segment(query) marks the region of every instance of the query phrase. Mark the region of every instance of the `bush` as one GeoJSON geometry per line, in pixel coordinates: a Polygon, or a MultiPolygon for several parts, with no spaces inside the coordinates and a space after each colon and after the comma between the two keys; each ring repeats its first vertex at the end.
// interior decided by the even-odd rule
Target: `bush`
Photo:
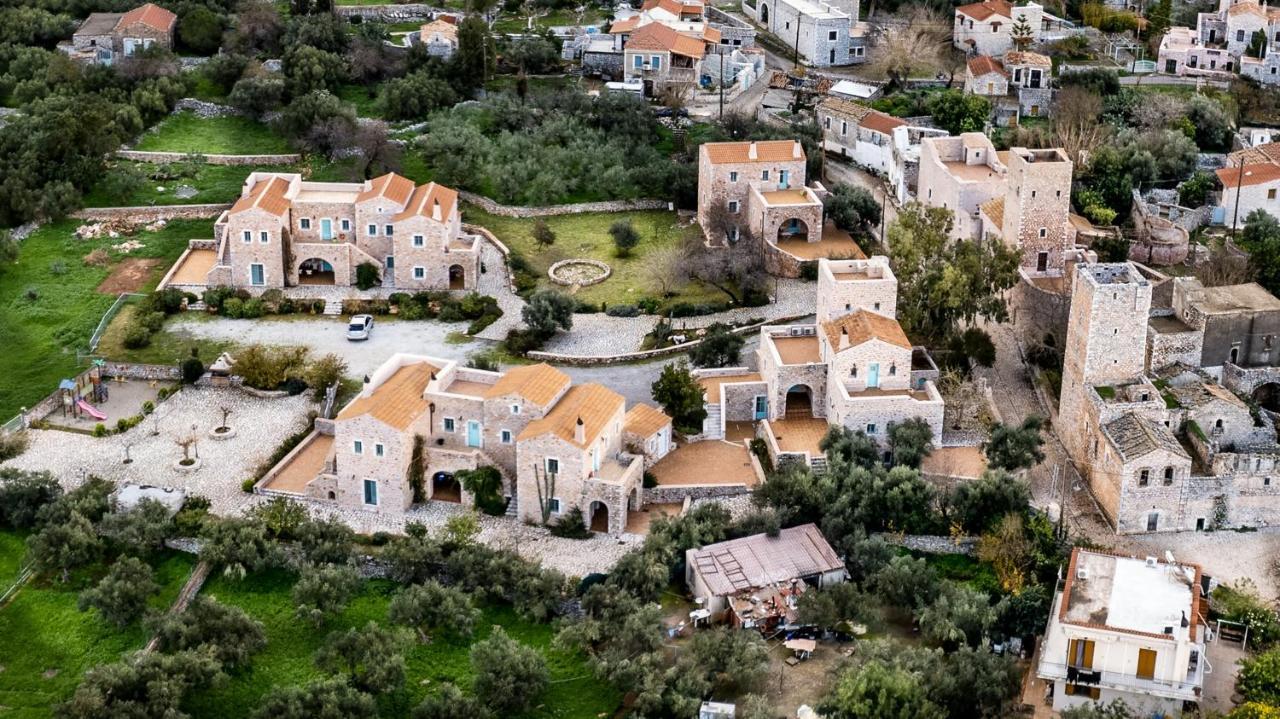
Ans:
{"type": "Polygon", "coordinates": [[[151,341],[152,331],[142,324],[137,322],[131,322],[126,328],[122,342],[125,348],[130,349],[140,349],[148,346],[151,341]]]}
{"type": "Polygon", "coordinates": [[[549,525],[549,530],[554,536],[572,539],[585,539],[591,537],[591,531],[586,527],[583,513],[580,507],[575,506],[549,525]]]}
{"type": "Polygon", "coordinates": [[[1241,667],[1237,680],[1237,688],[1246,701],[1280,705],[1280,649],[1274,649],[1241,661],[1241,667]]]}
{"type": "Polygon", "coordinates": [[[634,305],[616,305],[606,309],[606,315],[613,317],[636,317],[642,314],[641,309],[634,305]]]}
{"type": "Polygon", "coordinates": [[[252,493],[255,485],[258,480],[252,477],[243,480],[241,486],[242,490],[246,493],[252,493]]]}
{"type": "Polygon", "coordinates": [[[356,285],[361,290],[369,290],[380,284],[380,275],[377,266],[369,262],[365,262],[358,265],[356,269],[356,285]]]}
{"type": "Polygon", "coordinates": [[[490,466],[485,466],[472,470],[466,470],[458,471],[455,476],[460,485],[473,495],[476,507],[487,514],[494,516],[500,516],[506,512],[506,502],[501,493],[502,483],[501,474],[497,468],[490,466]]]}
{"type": "Polygon", "coordinates": [[[29,442],[29,436],[24,432],[18,432],[0,431],[0,462],[6,461],[14,458],[20,455],[27,449],[29,442]]]}
{"type": "Polygon", "coordinates": [[[191,357],[181,363],[182,382],[186,384],[193,384],[198,381],[204,373],[205,369],[201,360],[195,357],[191,357]]]}

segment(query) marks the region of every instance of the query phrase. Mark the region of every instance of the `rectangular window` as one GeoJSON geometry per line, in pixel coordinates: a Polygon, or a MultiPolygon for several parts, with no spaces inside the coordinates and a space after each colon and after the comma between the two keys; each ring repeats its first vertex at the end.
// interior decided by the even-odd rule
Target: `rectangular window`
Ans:
{"type": "Polygon", "coordinates": [[[375,480],[366,479],[363,484],[364,486],[364,503],[367,505],[378,505],[378,499],[377,484],[375,480]]]}
{"type": "Polygon", "coordinates": [[[360,440],[353,440],[353,453],[357,455],[363,455],[363,442],[360,440]]]}
{"type": "Polygon", "coordinates": [[[554,497],[548,501],[550,512],[554,514],[559,514],[561,511],[561,506],[562,506],[560,498],[554,497]]]}
{"type": "Polygon", "coordinates": [[[738,213],[739,209],[739,205],[738,201],[729,201],[728,206],[729,212],[734,214],[738,213]]]}
{"type": "Polygon", "coordinates": [[[559,471],[559,462],[557,458],[545,458],[545,470],[548,474],[557,475],[559,471]]]}
{"type": "Polygon", "coordinates": [[[635,55],[633,62],[633,66],[638,69],[643,67],[643,57],[639,55],[635,55]]]}
{"type": "Polygon", "coordinates": [[[653,55],[655,56],[651,56],[651,65],[652,69],[657,70],[661,68],[662,64],[662,60],[661,56],[653,55]]]}
{"type": "Polygon", "coordinates": [[[1277,195],[1277,190],[1273,188],[1267,191],[1267,199],[1272,200],[1276,199],[1277,195]]]}
{"type": "Polygon", "coordinates": [[[512,431],[503,429],[500,434],[502,444],[512,444],[512,431]]]}
{"type": "Polygon", "coordinates": [[[823,119],[823,124],[825,129],[830,129],[831,125],[831,118],[828,116],[823,119]]]}
{"type": "Polygon", "coordinates": [[[386,456],[385,455],[384,445],[381,443],[375,443],[375,456],[380,457],[386,456]]]}
{"type": "Polygon", "coordinates": [[[413,247],[423,247],[425,243],[424,237],[421,235],[413,235],[413,247]]]}
{"type": "Polygon", "coordinates": [[[835,31],[829,31],[829,40],[834,42],[837,38],[837,32],[835,31]]]}
{"type": "Polygon", "coordinates": [[[259,233],[260,243],[265,244],[269,243],[269,232],[263,231],[259,233]]]}
{"type": "Polygon", "coordinates": [[[244,230],[242,233],[242,241],[245,243],[252,243],[252,234],[250,230],[244,230]]]}
{"type": "Polygon", "coordinates": [[[261,264],[251,264],[250,269],[250,281],[251,285],[260,286],[265,284],[264,271],[264,266],[261,264]]]}
{"type": "Polygon", "coordinates": [[[1149,485],[1149,470],[1144,469],[1139,472],[1138,485],[1140,487],[1145,487],[1149,485]]]}
{"type": "Polygon", "coordinates": [[[425,279],[425,267],[418,266],[413,268],[413,277],[416,279],[425,279]]]}
{"type": "Polygon", "coordinates": [[[377,232],[377,226],[374,224],[369,224],[367,227],[367,236],[376,236],[377,232]]]}
{"type": "Polygon", "coordinates": [[[764,182],[769,180],[769,170],[765,170],[763,171],[762,172],[761,178],[764,182]]]}
{"type": "Polygon", "coordinates": [[[1069,642],[1067,664],[1072,667],[1083,669],[1092,670],[1095,642],[1091,640],[1075,639],[1070,639],[1069,642]]]}
{"type": "Polygon", "coordinates": [[[513,404],[510,408],[512,415],[519,415],[521,412],[521,406],[518,404],[513,404]]]}
{"type": "Polygon", "coordinates": [[[305,230],[309,230],[311,227],[311,220],[308,218],[300,218],[299,223],[300,229],[305,230]]]}
{"type": "Polygon", "coordinates": [[[847,121],[841,121],[841,136],[847,135],[848,125],[847,121]]]}
{"type": "Polygon", "coordinates": [[[384,234],[389,237],[394,235],[394,225],[388,224],[384,226],[384,234]]]}
{"type": "Polygon", "coordinates": [[[445,417],[447,418],[443,418],[443,431],[450,433],[455,432],[455,422],[454,418],[445,417]]]}
{"type": "Polygon", "coordinates": [[[872,423],[868,423],[866,427],[866,434],[871,435],[876,434],[876,424],[872,423]]]}
{"type": "Polygon", "coordinates": [[[737,182],[738,180],[738,173],[735,171],[731,171],[730,174],[730,182],[737,182]]]}
{"type": "Polygon", "coordinates": [[[349,231],[351,227],[351,223],[349,219],[341,219],[341,229],[344,231],[349,231]]]}

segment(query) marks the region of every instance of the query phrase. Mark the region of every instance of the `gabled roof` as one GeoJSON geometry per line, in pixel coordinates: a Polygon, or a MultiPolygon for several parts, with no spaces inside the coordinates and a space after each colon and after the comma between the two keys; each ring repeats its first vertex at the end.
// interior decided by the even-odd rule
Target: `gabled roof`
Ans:
{"type": "Polygon", "coordinates": [[[422,25],[419,30],[420,38],[425,39],[429,34],[438,33],[455,42],[457,41],[457,34],[458,30],[455,24],[445,19],[437,19],[429,23],[422,25]]]}
{"type": "Polygon", "coordinates": [[[248,194],[239,198],[231,208],[230,213],[235,214],[256,208],[278,216],[284,216],[290,208],[290,200],[285,196],[290,184],[285,178],[278,176],[273,176],[268,179],[259,179],[248,194]]]}
{"type": "Polygon", "coordinates": [[[424,396],[425,388],[438,368],[426,362],[418,362],[401,367],[367,396],[361,396],[344,408],[335,418],[340,421],[350,419],[367,414],[398,430],[404,430],[427,409],[428,401],[424,396]]]}
{"type": "Polygon", "coordinates": [[[650,437],[673,422],[672,418],[660,410],[650,405],[642,403],[634,406],[626,413],[624,423],[625,431],[642,437],[650,437]]]}
{"type": "Polygon", "coordinates": [[[679,0],[647,0],[641,7],[641,11],[647,11],[655,9],[661,9],[678,17],[683,14],[690,14],[695,13],[699,15],[703,14],[703,4],[700,2],[694,2],[686,3],[679,0]]]}
{"type": "Polygon", "coordinates": [[[898,321],[864,309],[859,309],[852,313],[823,323],[822,327],[832,348],[838,351],[842,334],[847,334],[849,347],[856,346],[871,340],[876,339],[910,350],[911,344],[898,321]]]}
{"type": "Polygon", "coordinates": [[[1132,461],[1162,449],[1189,460],[1189,455],[1168,428],[1133,412],[1129,412],[1103,426],[1104,434],[1124,461],[1132,461]]]}
{"type": "Polygon", "coordinates": [[[1011,51],[1005,54],[1004,61],[1006,65],[1020,65],[1044,67],[1051,67],[1052,63],[1051,58],[1046,55],[1028,51],[1011,51]]]}
{"type": "Polygon", "coordinates": [[[518,440],[526,440],[552,433],[562,440],[583,449],[589,447],[600,435],[607,426],[608,422],[625,404],[624,397],[600,384],[589,383],[571,387],[550,412],[543,417],[530,423],[518,436],[518,440]],[[583,440],[580,444],[576,439],[576,430],[579,423],[583,426],[583,440]]]}
{"type": "Polygon", "coordinates": [[[638,27],[642,18],[638,14],[614,22],[610,25],[609,34],[619,34],[633,31],[638,27]]]}
{"type": "Polygon", "coordinates": [[[366,188],[357,195],[355,202],[359,203],[374,198],[383,197],[403,207],[407,202],[415,187],[413,181],[394,173],[388,173],[366,182],[366,188]]]}
{"type": "Polygon", "coordinates": [[[1219,169],[1215,173],[1225,188],[1246,187],[1280,181],[1280,165],[1271,163],[1245,164],[1242,170],[1239,166],[1219,169]]]}
{"type": "Polygon", "coordinates": [[[654,50],[665,51],[701,60],[705,52],[705,44],[702,39],[683,33],[657,22],[650,22],[634,31],[627,43],[626,50],[654,50]]]}
{"type": "Polygon", "coordinates": [[[956,11],[979,21],[985,20],[994,15],[1010,18],[1012,17],[1011,4],[1003,0],[982,0],[984,1],[956,7],[956,11]]]}
{"type": "Polygon", "coordinates": [[[392,217],[393,223],[416,215],[434,219],[438,217],[439,221],[447,220],[457,205],[457,191],[433,182],[426,185],[419,186],[413,190],[403,211],[392,217]]]}
{"type": "Polygon", "coordinates": [[[813,523],[780,530],[776,535],[759,534],[687,550],[687,563],[701,579],[713,596],[725,596],[815,575],[842,570],[845,565],[813,523]]]}
{"type": "Polygon", "coordinates": [[[891,134],[894,128],[906,125],[905,121],[856,102],[834,97],[827,97],[819,103],[819,107],[834,114],[852,119],[861,127],[887,135],[891,134]]]}
{"type": "Polygon", "coordinates": [[[997,73],[1007,78],[1009,74],[1005,69],[1001,61],[990,56],[983,55],[979,55],[970,59],[967,64],[968,70],[972,76],[977,77],[992,73],[997,73]]]}
{"type": "Polygon", "coordinates": [[[980,211],[986,215],[998,229],[1003,229],[1004,202],[1005,203],[1004,197],[1000,197],[996,197],[980,205],[980,211]]]}
{"type": "Polygon", "coordinates": [[[545,363],[538,364],[516,367],[506,372],[485,394],[485,398],[491,398],[512,395],[520,396],[526,400],[540,406],[548,406],[572,381],[564,372],[545,363]]]}
{"type": "Polygon", "coordinates": [[[121,17],[117,27],[121,28],[140,23],[163,32],[171,31],[176,23],[177,17],[174,13],[151,3],[147,3],[125,13],[121,17]]]}
{"type": "Polygon", "coordinates": [[[724,142],[706,143],[702,145],[710,162],[714,164],[744,163],[751,162],[780,162],[806,159],[801,143],[794,140],[774,140],[770,141],[724,142]],[[754,157],[752,157],[752,146],[754,146],[754,157]]]}
{"type": "Polygon", "coordinates": [[[91,13],[73,34],[80,36],[98,36],[110,34],[117,26],[122,15],[121,13],[91,13]]]}

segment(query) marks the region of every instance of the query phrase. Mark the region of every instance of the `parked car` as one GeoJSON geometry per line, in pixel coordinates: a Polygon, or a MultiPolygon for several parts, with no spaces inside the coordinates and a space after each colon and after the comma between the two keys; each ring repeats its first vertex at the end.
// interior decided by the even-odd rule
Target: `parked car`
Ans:
{"type": "Polygon", "coordinates": [[[373,315],[363,314],[353,316],[349,322],[347,333],[347,339],[351,341],[366,340],[370,338],[374,323],[373,315]]]}

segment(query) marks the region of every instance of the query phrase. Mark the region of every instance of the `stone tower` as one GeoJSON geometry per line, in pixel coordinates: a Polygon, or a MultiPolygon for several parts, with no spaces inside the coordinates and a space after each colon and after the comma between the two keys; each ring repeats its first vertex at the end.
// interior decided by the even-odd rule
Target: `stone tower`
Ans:
{"type": "Polygon", "coordinates": [[[860,309],[864,309],[892,319],[896,317],[897,281],[885,256],[876,255],[864,260],[819,260],[816,317],[819,324],[850,314],[860,309]]]}
{"type": "Polygon", "coordinates": [[[1022,268],[1030,275],[1060,276],[1064,273],[1065,253],[1074,247],[1075,235],[1069,219],[1073,164],[1061,149],[1038,149],[1012,148],[1009,153],[1007,179],[1002,226],[1003,239],[1008,246],[1022,249],[1022,268]]]}
{"type": "Polygon", "coordinates": [[[1147,326],[1152,296],[1152,284],[1130,262],[1076,266],[1064,355],[1059,410],[1060,425],[1067,431],[1059,433],[1074,460],[1085,462],[1086,437],[1094,428],[1087,427],[1088,407],[1095,387],[1126,382],[1141,376],[1144,370],[1147,326]]]}

